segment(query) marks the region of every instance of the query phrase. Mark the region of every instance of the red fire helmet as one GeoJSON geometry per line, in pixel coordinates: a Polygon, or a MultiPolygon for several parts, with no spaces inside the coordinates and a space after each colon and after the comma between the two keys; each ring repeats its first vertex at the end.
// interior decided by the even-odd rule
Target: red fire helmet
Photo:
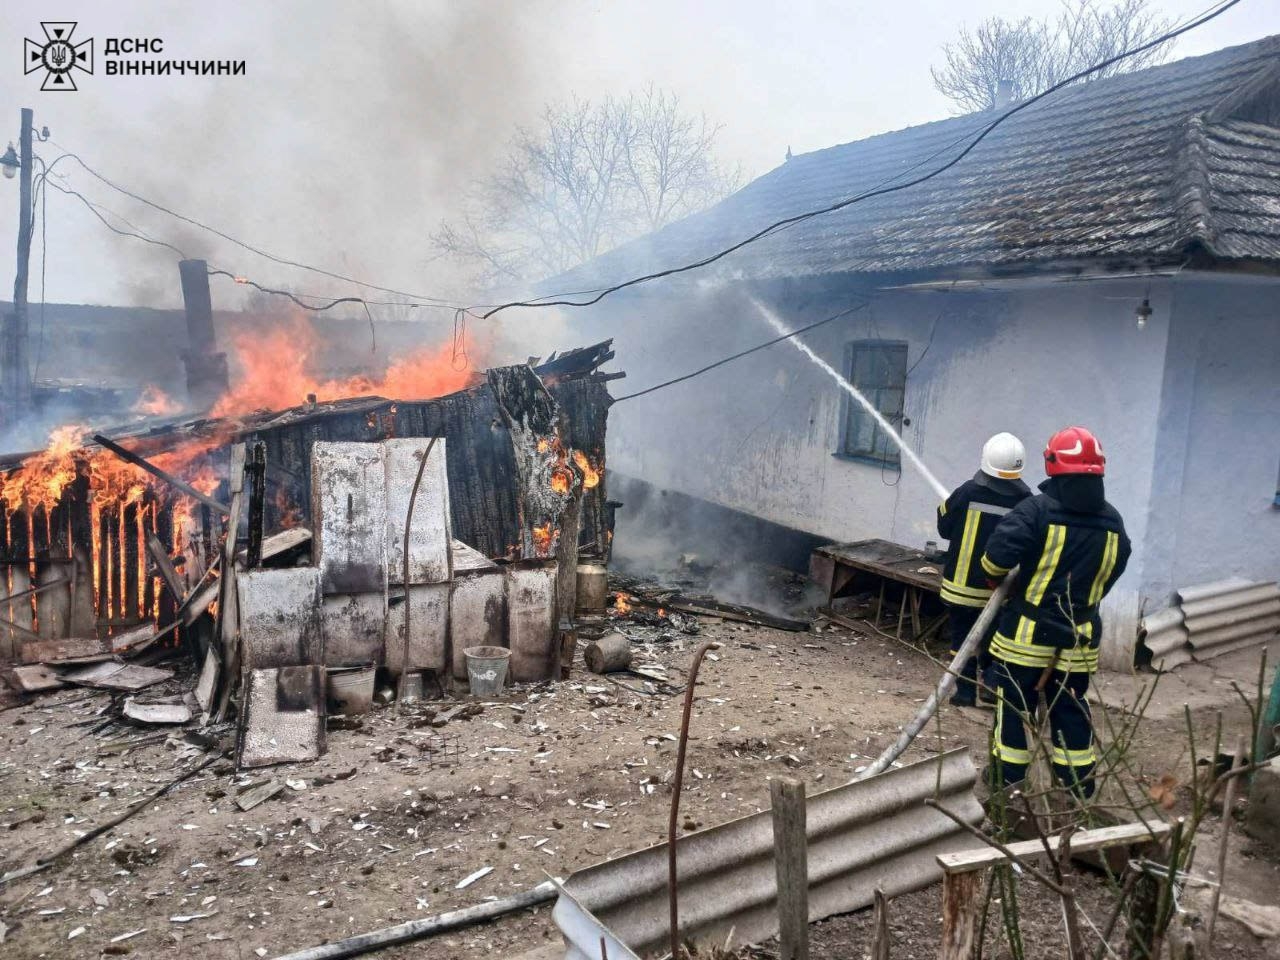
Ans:
{"type": "Polygon", "coordinates": [[[1080,426],[1071,426],[1056,433],[1050,438],[1044,452],[1046,474],[1050,476],[1073,474],[1084,474],[1101,476],[1105,474],[1105,458],[1100,442],[1088,429],[1080,426]]]}

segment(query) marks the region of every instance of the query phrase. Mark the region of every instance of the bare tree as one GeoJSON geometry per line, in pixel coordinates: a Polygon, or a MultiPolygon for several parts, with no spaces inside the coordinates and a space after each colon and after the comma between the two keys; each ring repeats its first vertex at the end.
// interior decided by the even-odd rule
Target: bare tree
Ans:
{"type": "Polygon", "coordinates": [[[685,113],[676,95],[652,86],[636,95],[547,106],[536,130],[520,129],[498,171],[475,186],[461,220],[443,224],[432,239],[437,249],[474,268],[481,283],[525,281],[553,275],[716,201],[738,186],[740,173],[724,169],[713,157],[719,127],[703,116],[685,113]]]}
{"type": "MultiPolygon", "coordinates": [[[[1054,20],[1035,21],[1028,17],[1013,23],[998,16],[984,21],[973,30],[963,28],[957,40],[942,47],[946,65],[930,69],[935,87],[964,111],[988,110],[998,105],[1001,82],[1008,83],[1013,100],[1028,98],[1093,65],[1154,40],[1169,29],[1170,21],[1148,7],[1148,0],[1120,0],[1110,7],[1101,7],[1092,0],[1065,0],[1062,13],[1054,20]]],[[[1162,62],[1171,51],[1170,41],[1092,73],[1083,83],[1162,62]]]]}

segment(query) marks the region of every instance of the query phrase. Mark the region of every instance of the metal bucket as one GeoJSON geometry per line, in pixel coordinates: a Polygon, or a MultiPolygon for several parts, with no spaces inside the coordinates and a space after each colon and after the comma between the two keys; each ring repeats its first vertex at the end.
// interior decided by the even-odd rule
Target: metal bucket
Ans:
{"type": "Polygon", "coordinates": [[[603,563],[579,563],[576,572],[576,607],[578,612],[594,612],[603,610],[608,604],[607,568],[603,563]]]}
{"type": "Polygon", "coordinates": [[[368,713],[371,708],[375,686],[376,667],[372,665],[366,667],[334,669],[328,672],[327,681],[327,696],[329,703],[329,712],[352,716],[368,713]]]}
{"type": "Polygon", "coordinates": [[[423,699],[424,681],[422,672],[413,671],[408,673],[403,679],[401,702],[409,702],[423,699]]]}
{"type": "Polygon", "coordinates": [[[470,693],[477,696],[491,696],[501,692],[505,682],[511,651],[507,648],[492,646],[469,647],[463,652],[466,658],[470,693]]]}

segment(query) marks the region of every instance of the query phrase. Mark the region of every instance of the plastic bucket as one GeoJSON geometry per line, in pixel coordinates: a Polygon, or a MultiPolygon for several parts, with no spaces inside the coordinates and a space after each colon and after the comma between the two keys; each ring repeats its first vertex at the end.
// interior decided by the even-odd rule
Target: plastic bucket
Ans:
{"type": "Polygon", "coordinates": [[[501,692],[505,682],[511,651],[507,648],[492,646],[478,646],[464,649],[466,661],[470,691],[473,696],[490,696],[501,692]]]}
{"type": "Polygon", "coordinates": [[[348,668],[329,671],[327,678],[328,696],[330,712],[351,716],[368,713],[371,708],[375,686],[376,667],[371,665],[363,668],[348,668]]]}

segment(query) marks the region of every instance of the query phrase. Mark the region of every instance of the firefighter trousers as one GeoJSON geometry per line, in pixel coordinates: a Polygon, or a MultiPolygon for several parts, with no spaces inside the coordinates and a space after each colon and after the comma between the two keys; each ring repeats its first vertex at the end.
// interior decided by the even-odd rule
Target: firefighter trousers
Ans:
{"type": "Polygon", "coordinates": [[[1037,709],[1043,696],[1046,704],[1050,729],[1052,766],[1057,779],[1086,798],[1092,796],[1095,787],[1093,775],[1096,759],[1090,713],[1085,697],[1089,683],[1088,673],[1053,671],[1043,692],[1035,690],[1043,669],[1007,663],[996,658],[993,671],[997,679],[997,701],[992,745],[994,782],[1009,786],[1024,781],[1032,757],[1024,719],[1035,724],[1037,709]]]}

